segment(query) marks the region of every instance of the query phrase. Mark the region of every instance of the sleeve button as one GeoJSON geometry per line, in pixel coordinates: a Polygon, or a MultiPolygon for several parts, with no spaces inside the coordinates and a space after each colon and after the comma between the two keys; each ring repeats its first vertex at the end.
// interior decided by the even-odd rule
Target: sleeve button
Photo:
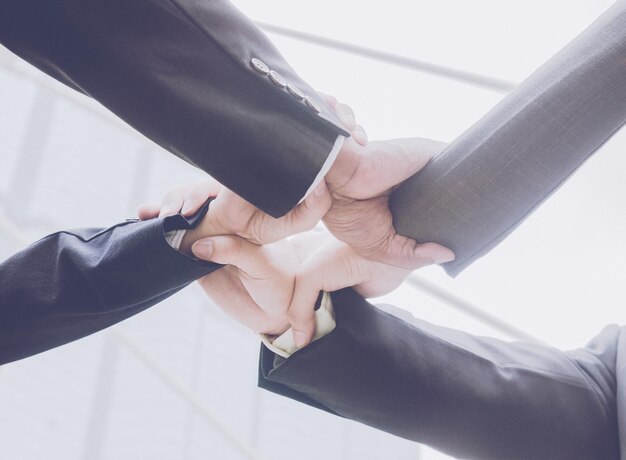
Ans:
{"type": "Polygon", "coordinates": [[[272,82],[278,86],[284,89],[287,85],[287,83],[283,76],[281,75],[277,72],[273,70],[269,72],[269,77],[272,82]]]}
{"type": "Polygon", "coordinates": [[[270,70],[268,66],[262,61],[256,58],[252,58],[254,59],[251,59],[250,63],[254,70],[264,75],[270,74],[270,70]]]}

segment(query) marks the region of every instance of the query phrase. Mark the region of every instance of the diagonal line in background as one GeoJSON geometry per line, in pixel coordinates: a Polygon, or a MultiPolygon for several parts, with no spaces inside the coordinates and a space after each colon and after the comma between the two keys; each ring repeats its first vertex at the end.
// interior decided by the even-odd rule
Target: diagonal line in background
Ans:
{"type": "Polygon", "coordinates": [[[516,83],[501,79],[432,63],[358,45],[276,25],[258,21],[254,23],[264,31],[296,40],[325,47],[401,67],[464,83],[502,93],[507,93],[516,87],[516,83]]]}

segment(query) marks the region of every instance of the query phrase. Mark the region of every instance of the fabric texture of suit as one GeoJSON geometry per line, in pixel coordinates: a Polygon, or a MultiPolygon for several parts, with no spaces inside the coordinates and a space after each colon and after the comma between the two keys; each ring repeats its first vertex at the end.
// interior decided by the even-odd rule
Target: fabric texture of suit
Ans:
{"type": "Polygon", "coordinates": [[[453,249],[456,259],[443,265],[450,275],[456,275],[495,246],[509,234],[626,121],[626,1],[620,0],[587,29],[516,88],[484,117],[452,143],[445,151],[393,193],[390,203],[397,232],[422,242],[435,241],[453,249]]]}
{"type": "Polygon", "coordinates": [[[476,337],[414,319],[404,320],[375,307],[348,289],[331,294],[337,323],[334,331],[284,360],[262,346],[260,362],[259,385],[271,391],[411,440],[427,444],[458,458],[506,460],[615,460],[626,454],[626,440],[624,436],[624,392],[626,388],[626,329],[612,326],[606,328],[583,349],[567,352],[544,346],[519,342],[509,343],[489,338],[476,337]]]}
{"type": "Polygon", "coordinates": [[[345,134],[332,112],[312,89],[289,66],[270,42],[253,24],[226,0],[5,0],[0,3],[0,43],[48,74],[98,101],[146,136],[186,161],[197,166],[261,209],[276,217],[292,209],[304,195],[327,159],[338,134],[345,134]],[[258,58],[284,78],[285,82],[301,91],[321,112],[314,111],[302,100],[251,67],[252,58],[258,58]]]}
{"type": "MultiPolygon", "coordinates": [[[[63,83],[99,101],[133,127],[174,154],[208,172],[219,181],[266,212],[278,217],[296,205],[319,173],[340,134],[346,134],[319,96],[290,68],[267,38],[227,0],[62,0],[51,2],[39,0],[9,0],[0,2],[0,42],[21,57],[63,83]],[[251,65],[255,57],[308,98],[307,102],[251,65]]],[[[19,359],[91,334],[146,309],[217,267],[185,257],[168,246],[163,236],[163,228],[187,228],[188,224],[181,217],[147,222],[127,222],[108,229],[91,229],[54,233],[0,264],[0,364],[19,359]]]]}
{"type": "Polygon", "coordinates": [[[0,365],[36,354],[92,334],[130,317],[156,304],[177,292],[198,278],[217,269],[220,265],[196,260],[173,249],[166,240],[164,233],[172,230],[193,228],[208,210],[207,205],[190,220],[178,215],[143,222],[131,220],[106,229],[85,229],[59,232],[46,237],[8,259],[0,265],[0,365]]]}
{"type": "MultiPolygon", "coordinates": [[[[336,318],[336,330],[284,360],[261,346],[259,385],[269,390],[414,441],[425,443],[459,458],[490,459],[602,460],[626,458],[626,328],[610,325],[583,349],[565,353],[546,346],[507,342],[477,337],[412,319],[404,321],[372,306],[349,289],[332,294],[336,318]]],[[[423,241],[438,241],[455,250],[458,259],[445,265],[449,274],[457,274],[500,241],[626,121],[626,1],[619,1],[573,42],[528,79],[423,170],[394,192],[391,203],[398,232],[423,241]]]]}

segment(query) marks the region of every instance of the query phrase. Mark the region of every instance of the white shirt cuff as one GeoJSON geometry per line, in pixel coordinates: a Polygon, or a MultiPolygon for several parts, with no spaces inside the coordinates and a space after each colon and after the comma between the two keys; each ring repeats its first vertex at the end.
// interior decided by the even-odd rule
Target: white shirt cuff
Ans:
{"type": "Polygon", "coordinates": [[[300,201],[301,202],[310,194],[321,181],[325,176],[328,172],[336,159],[342,147],[345,140],[345,136],[338,136],[334,144],[332,149],[320,171],[307,191],[300,201]]]}
{"type": "Polygon", "coordinates": [[[176,250],[179,250],[183,239],[186,233],[185,228],[180,230],[174,230],[166,233],[165,236],[166,240],[171,247],[176,250]]]}
{"type": "MultiPolygon", "coordinates": [[[[324,292],[322,298],[321,304],[319,309],[315,311],[316,330],[312,342],[321,338],[333,331],[336,326],[331,296],[328,292],[324,292]]],[[[269,349],[276,354],[284,358],[288,358],[299,349],[295,344],[293,337],[292,329],[290,328],[285,332],[277,337],[265,334],[259,334],[261,340],[265,345],[269,349]]]]}

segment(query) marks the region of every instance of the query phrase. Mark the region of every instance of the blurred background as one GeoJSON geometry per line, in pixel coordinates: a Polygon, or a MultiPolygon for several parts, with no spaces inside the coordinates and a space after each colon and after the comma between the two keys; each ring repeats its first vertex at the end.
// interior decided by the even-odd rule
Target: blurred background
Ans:
{"type": "MultiPolygon", "coordinates": [[[[256,389],[258,339],[219,312],[193,285],[167,301],[111,329],[44,354],[0,368],[0,459],[259,459],[282,458],[341,460],[408,459],[432,460],[450,458],[427,448],[327,414],[256,389]]],[[[355,0],[303,2],[284,0],[237,0],[233,3],[263,27],[299,74],[313,86],[352,105],[371,138],[421,136],[450,141],[477,120],[516,85],[609,7],[611,0],[567,0],[508,2],[493,0],[466,0],[360,2],[355,0]]],[[[395,304],[431,322],[508,340],[528,337],[561,348],[581,347],[607,323],[624,323],[626,234],[626,135],[624,131],[609,141],[570,181],[494,251],[452,281],[438,267],[422,270],[395,292],[377,301],[395,304]]],[[[169,187],[204,175],[151,143],[93,101],[58,84],[0,47],[0,258],[5,258],[42,235],[64,228],[106,226],[134,215],[138,203],[158,200],[169,187]]]]}

